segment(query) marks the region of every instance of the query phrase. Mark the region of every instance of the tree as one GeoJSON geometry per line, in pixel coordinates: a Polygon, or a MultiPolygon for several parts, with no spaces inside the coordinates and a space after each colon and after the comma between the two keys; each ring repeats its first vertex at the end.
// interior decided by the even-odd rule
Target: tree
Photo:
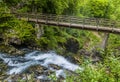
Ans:
{"type": "Polygon", "coordinates": [[[66,4],[69,5],[65,8],[63,13],[69,15],[76,15],[80,14],[79,10],[80,12],[80,3],[83,1],[79,0],[68,0],[70,1],[66,4]]]}
{"type": "Polygon", "coordinates": [[[116,20],[120,20],[120,7],[119,3],[120,5],[120,0],[110,0],[110,3],[112,7],[111,12],[112,12],[110,16],[110,18],[116,20]]]}
{"type": "Polygon", "coordinates": [[[4,4],[5,2],[7,6],[14,6],[18,4],[21,0],[3,0],[4,4]]]}
{"type": "Polygon", "coordinates": [[[28,1],[23,1],[25,2],[23,8],[26,7],[28,8],[29,12],[34,10],[34,12],[38,11],[36,12],[48,13],[55,14],[59,14],[63,13],[64,9],[68,7],[68,4],[69,0],[63,0],[65,1],[61,0],[26,0],[28,1]]]}
{"type": "Polygon", "coordinates": [[[109,1],[110,0],[88,0],[90,1],[89,4],[90,2],[89,6],[90,4],[90,9],[91,15],[92,17],[103,18],[109,18],[110,17],[111,9],[111,5],[109,1]]]}

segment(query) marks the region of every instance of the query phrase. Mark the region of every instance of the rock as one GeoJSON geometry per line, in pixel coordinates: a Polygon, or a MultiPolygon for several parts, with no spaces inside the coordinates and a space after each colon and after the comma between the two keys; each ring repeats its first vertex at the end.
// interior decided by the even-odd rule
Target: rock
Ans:
{"type": "Polygon", "coordinates": [[[37,66],[32,66],[28,68],[25,72],[26,73],[31,73],[29,74],[34,73],[35,75],[39,75],[43,74],[45,68],[39,65],[35,65],[37,66]]]}
{"type": "Polygon", "coordinates": [[[0,38],[0,42],[4,41],[3,40],[3,38],[0,38]]]}
{"type": "Polygon", "coordinates": [[[95,49],[91,51],[88,51],[84,49],[80,49],[82,50],[79,50],[79,54],[78,55],[83,57],[87,59],[88,59],[92,60],[90,61],[94,63],[99,61],[100,59],[101,61],[102,56],[101,58],[101,53],[95,49]]]}
{"type": "Polygon", "coordinates": [[[7,68],[8,68],[6,64],[4,64],[4,63],[1,59],[0,62],[0,80],[3,80],[7,75],[6,74],[7,68]]]}
{"type": "Polygon", "coordinates": [[[21,45],[22,43],[21,39],[14,37],[8,39],[8,43],[11,45],[18,46],[16,45],[21,45]]]}
{"type": "Polygon", "coordinates": [[[92,53],[86,50],[87,49],[82,49],[80,50],[79,51],[79,55],[82,55],[86,57],[87,56],[89,56],[90,57],[92,53]]]}
{"type": "Polygon", "coordinates": [[[72,54],[72,55],[67,54],[69,55],[65,56],[66,59],[71,62],[76,64],[77,62],[74,57],[75,55],[72,54]]]}
{"type": "Polygon", "coordinates": [[[57,65],[53,64],[50,64],[48,65],[54,69],[58,70],[62,68],[57,65]]]}
{"type": "Polygon", "coordinates": [[[80,46],[78,41],[76,40],[78,39],[71,38],[67,39],[67,42],[65,43],[65,47],[67,51],[74,53],[77,53],[79,49],[80,46]]]}
{"type": "Polygon", "coordinates": [[[24,53],[24,51],[16,49],[15,47],[8,45],[0,44],[0,52],[7,53],[14,55],[23,55],[24,53]]]}

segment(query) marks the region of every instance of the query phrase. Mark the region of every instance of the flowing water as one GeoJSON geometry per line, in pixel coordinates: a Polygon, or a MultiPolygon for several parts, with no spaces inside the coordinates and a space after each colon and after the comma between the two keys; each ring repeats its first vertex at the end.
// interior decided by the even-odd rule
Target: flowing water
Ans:
{"type": "MultiPolygon", "coordinates": [[[[66,74],[64,73],[64,69],[72,71],[74,71],[78,69],[82,70],[80,69],[83,69],[79,67],[79,66],[72,63],[68,61],[68,60],[61,56],[56,54],[55,52],[51,51],[45,53],[38,51],[34,51],[30,52],[24,55],[26,56],[22,57],[24,56],[9,56],[6,54],[0,53],[0,59],[1,59],[8,65],[9,69],[7,72],[8,75],[14,74],[18,74],[22,73],[31,66],[38,65],[45,67],[49,70],[51,70],[55,72],[57,77],[62,76],[62,77],[66,77],[66,74]],[[50,67],[49,64],[53,64],[59,66],[61,69],[58,70],[53,68],[54,67],[50,67]]],[[[38,76],[39,79],[45,78],[44,75],[40,75],[42,76],[38,76]]]]}

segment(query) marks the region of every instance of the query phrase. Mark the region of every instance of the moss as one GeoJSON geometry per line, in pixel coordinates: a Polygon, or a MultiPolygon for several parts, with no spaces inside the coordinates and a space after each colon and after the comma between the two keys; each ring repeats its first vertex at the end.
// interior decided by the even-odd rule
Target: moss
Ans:
{"type": "Polygon", "coordinates": [[[63,45],[66,41],[66,37],[63,37],[64,35],[61,29],[57,27],[55,27],[49,26],[51,27],[44,26],[44,33],[40,39],[38,40],[39,39],[36,40],[38,45],[43,49],[52,50],[52,49],[56,50],[58,47],[62,46],[63,48],[63,45]]]}
{"type": "Polygon", "coordinates": [[[7,69],[7,65],[5,64],[0,60],[0,79],[4,79],[4,77],[6,74],[7,69]]]}
{"type": "Polygon", "coordinates": [[[0,52],[8,52],[10,48],[10,47],[3,45],[5,44],[0,44],[0,52]]]}
{"type": "Polygon", "coordinates": [[[34,29],[31,25],[26,23],[27,22],[15,20],[14,21],[13,20],[11,24],[9,24],[9,26],[13,26],[13,27],[5,31],[4,36],[5,41],[8,41],[9,44],[9,39],[15,38],[20,39],[21,42],[23,43],[31,40],[34,39],[34,33],[35,35],[34,29]]]}

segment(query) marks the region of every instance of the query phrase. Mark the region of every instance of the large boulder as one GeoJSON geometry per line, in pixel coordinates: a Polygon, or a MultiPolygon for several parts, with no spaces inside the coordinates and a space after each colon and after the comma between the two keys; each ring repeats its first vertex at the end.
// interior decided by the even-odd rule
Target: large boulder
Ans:
{"type": "Polygon", "coordinates": [[[79,43],[77,39],[73,38],[69,38],[69,40],[68,38],[65,44],[65,47],[67,51],[74,53],[77,53],[79,49],[79,43]]]}

